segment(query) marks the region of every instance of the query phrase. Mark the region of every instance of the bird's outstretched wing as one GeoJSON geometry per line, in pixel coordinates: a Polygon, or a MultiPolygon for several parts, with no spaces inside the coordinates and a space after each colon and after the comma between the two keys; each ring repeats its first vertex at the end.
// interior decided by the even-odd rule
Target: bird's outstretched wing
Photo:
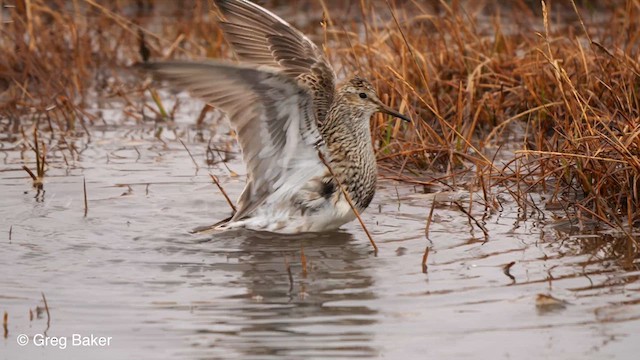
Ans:
{"type": "Polygon", "coordinates": [[[295,79],[280,74],[277,70],[263,66],[256,68],[210,61],[206,62],[175,62],[143,63],[140,67],[153,73],[156,78],[168,81],[177,87],[185,90],[226,112],[232,125],[236,129],[248,174],[247,185],[238,202],[238,209],[232,220],[242,219],[267,200],[275,202],[292,197],[309,179],[324,173],[325,169],[317,154],[316,146],[321,142],[321,136],[315,122],[309,91],[299,86],[295,79]]]}
{"type": "Polygon", "coordinates": [[[279,69],[283,73],[296,79],[300,85],[311,90],[313,104],[317,122],[322,124],[333,100],[335,88],[336,76],[333,69],[321,50],[305,35],[271,12],[249,1],[243,0],[215,0],[215,3],[225,19],[220,23],[226,38],[240,61],[254,64],[271,66],[279,69]]]}

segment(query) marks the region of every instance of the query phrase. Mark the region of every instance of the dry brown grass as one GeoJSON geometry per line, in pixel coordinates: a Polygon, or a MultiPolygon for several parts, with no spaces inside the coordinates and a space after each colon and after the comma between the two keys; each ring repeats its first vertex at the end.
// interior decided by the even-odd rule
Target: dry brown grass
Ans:
{"type": "MultiPolygon", "coordinates": [[[[336,51],[342,62],[375,78],[382,93],[392,94],[389,101],[402,110],[407,109],[414,115],[415,126],[406,128],[379,118],[374,129],[380,146],[379,157],[396,176],[415,179],[410,169],[437,169],[451,185],[464,175],[476,175],[469,188],[475,190],[503,184],[522,206],[544,207],[528,199],[527,194],[532,191],[545,193],[549,204],[565,203],[564,212],[568,217],[595,219],[619,231],[616,238],[623,239],[627,251],[614,253],[630,266],[640,251],[634,229],[640,222],[640,202],[638,191],[640,179],[640,4],[636,1],[619,1],[596,8],[582,7],[567,1],[564,7],[513,2],[510,8],[490,6],[491,2],[468,4],[437,2],[430,8],[417,2],[409,2],[401,6],[368,3],[359,9],[366,21],[336,31],[328,36],[345,45],[336,51]],[[499,163],[492,156],[504,144],[510,148],[498,154],[499,163]]],[[[612,241],[604,241],[598,249],[603,250],[612,241]]]]}
{"type": "MultiPolygon", "coordinates": [[[[414,118],[409,126],[377,116],[373,128],[380,164],[387,176],[420,184],[439,183],[482,190],[487,204],[496,204],[490,190],[499,185],[524,207],[544,208],[560,204],[565,217],[594,220],[618,231],[616,250],[622,242],[626,250],[615,254],[631,266],[640,252],[635,229],[640,222],[640,97],[640,3],[636,0],[597,2],[549,1],[544,9],[538,1],[511,1],[507,7],[494,0],[476,1],[373,1],[325,2],[298,1],[285,6],[278,0],[266,4],[324,44],[341,77],[359,72],[374,81],[385,101],[414,118]],[[533,191],[545,194],[545,204],[533,203],[527,194],[533,191]]],[[[8,133],[30,133],[30,126],[56,137],[64,149],[65,136],[90,135],[90,125],[102,120],[88,111],[101,99],[118,100],[126,116],[142,122],[148,113],[165,118],[173,114],[151,90],[155,104],[141,101],[142,89],[122,68],[148,55],[154,58],[228,57],[228,51],[206,0],[194,0],[179,8],[162,1],[66,1],[22,0],[2,12],[3,28],[0,43],[4,55],[0,60],[0,127],[8,133]],[[145,48],[139,47],[143,36],[145,48]]]]}
{"type": "Polygon", "coordinates": [[[25,115],[31,123],[43,121],[47,123],[48,129],[66,133],[82,128],[86,134],[91,133],[86,126],[101,120],[85,110],[95,108],[97,102],[116,98],[125,104],[124,111],[131,111],[131,116],[135,117],[135,105],[139,104],[139,90],[135,88],[135,97],[130,97],[133,90],[130,79],[123,79],[127,66],[142,59],[140,53],[145,52],[156,58],[177,56],[220,56],[222,38],[220,33],[212,28],[206,1],[194,1],[185,9],[173,6],[171,16],[166,15],[161,5],[154,6],[155,1],[109,1],[19,0],[13,5],[5,5],[2,14],[3,27],[0,43],[4,56],[0,60],[0,114],[11,121],[25,121],[25,115]],[[140,40],[144,36],[146,48],[140,50],[140,40]]]}

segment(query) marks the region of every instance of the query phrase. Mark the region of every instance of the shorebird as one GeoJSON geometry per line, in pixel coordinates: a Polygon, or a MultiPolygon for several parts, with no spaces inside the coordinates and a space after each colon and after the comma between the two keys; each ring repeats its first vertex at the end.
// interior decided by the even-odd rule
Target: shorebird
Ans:
{"type": "Polygon", "coordinates": [[[336,89],[336,75],[322,51],[305,35],[271,12],[249,1],[241,0],[214,0],[224,19],[219,22],[225,36],[240,62],[236,64],[214,61],[178,61],[145,63],[140,65],[160,80],[165,80],[224,111],[235,129],[247,169],[247,183],[238,201],[236,214],[218,228],[245,228],[284,233],[318,232],[333,230],[355,219],[355,215],[340,186],[345,190],[358,213],[364,211],[372,200],[376,189],[377,167],[370,131],[370,119],[374,113],[381,112],[406,121],[411,120],[383,103],[367,80],[355,76],[336,89]]]}

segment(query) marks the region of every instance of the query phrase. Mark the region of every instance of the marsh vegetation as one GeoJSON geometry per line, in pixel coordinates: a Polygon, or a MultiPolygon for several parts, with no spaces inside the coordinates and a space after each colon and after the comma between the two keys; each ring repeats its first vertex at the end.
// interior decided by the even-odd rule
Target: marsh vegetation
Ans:
{"type": "MultiPolygon", "coordinates": [[[[182,342],[175,352],[226,357],[225,350],[248,356],[374,356],[382,352],[397,357],[425,352],[457,359],[469,355],[453,345],[462,335],[471,348],[488,355],[503,356],[488,346],[487,334],[515,334],[539,356],[551,356],[559,347],[574,355],[619,354],[633,347],[632,335],[637,327],[640,203],[640,9],[638,1],[471,1],[267,1],[262,3],[320,43],[342,80],[356,73],[368,78],[389,105],[413,118],[409,125],[376,114],[371,123],[381,181],[380,191],[363,219],[382,251],[374,258],[357,222],[333,237],[265,238],[265,234],[189,235],[187,231],[228,216],[227,192],[232,199],[241,191],[244,172],[231,130],[220,112],[186,94],[160,88],[130,67],[147,59],[233,58],[216,23],[215,8],[206,0],[176,1],[21,0],[1,3],[0,64],[0,127],[2,230],[9,233],[6,271],[14,276],[5,282],[5,338],[31,325],[23,298],[40,307],[41,290],[48,295],[53,331],[91,331],[101,321],[106,332],[155,334],[148,338],[132,336],[121,354],[150,356],[136,347],[136,341],[158,347],[157,320],[182,342]],[[413,342],[412,334],[397,330],[402,320],[419,327],[442,323],[443,333],[428,335],[429,349],[413,342]],[[76,297],[95,307],[88,323],[74,321],[88,314],[69,309],[76,297]],[[121,298],[117,304],[77,293],[77,283],[92,292],[121,298]],[[594,346],[588,350],[571,346],[581,339],[587,323],[594,346]],[[623,341],[604,331],[617,323],[623,341]],[[282,333],[311,342],[296,346],[282,333]],[[138,292],[141,285],[152,299],[147,305],[138,292]]],[[[504,350],[518,355],[517,341],[504,350]]]]}

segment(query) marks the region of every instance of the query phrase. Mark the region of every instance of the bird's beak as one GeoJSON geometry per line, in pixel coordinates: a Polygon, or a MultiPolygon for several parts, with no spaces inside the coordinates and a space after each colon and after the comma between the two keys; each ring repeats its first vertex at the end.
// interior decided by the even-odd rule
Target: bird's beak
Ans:
{"type": "Polygon", "coordinates": [[[407,122],[411,122],[410,118],[392,109],[388,106],[382,103],[379,103],[379,111],[381,112],[392,116],[403,120],[407,122]]]}

